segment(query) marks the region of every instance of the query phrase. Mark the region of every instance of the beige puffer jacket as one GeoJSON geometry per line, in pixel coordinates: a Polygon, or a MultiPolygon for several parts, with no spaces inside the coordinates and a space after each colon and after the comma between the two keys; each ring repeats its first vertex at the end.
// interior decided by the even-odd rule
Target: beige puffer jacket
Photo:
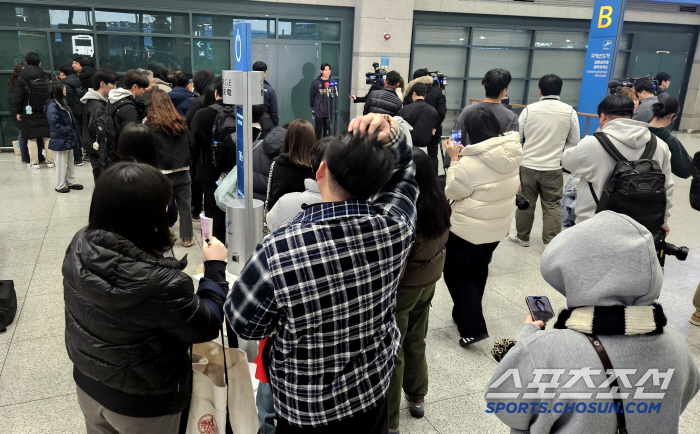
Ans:
{"type": "Polygon", "coordinates": [[[458,162],[452,162],[447,172],[447,179],[445,192],[448,199],[455,201],[451,219],[451,231],[457,236],[474,244],[482,244],[500,241],[508,234],[515,209],[515,196],[519,187],[519,168],[522,158],[522,150],[518,132],[509,132],[504,135],[476,144],[466,146],[460,153],[461,157],[458,162]]]}

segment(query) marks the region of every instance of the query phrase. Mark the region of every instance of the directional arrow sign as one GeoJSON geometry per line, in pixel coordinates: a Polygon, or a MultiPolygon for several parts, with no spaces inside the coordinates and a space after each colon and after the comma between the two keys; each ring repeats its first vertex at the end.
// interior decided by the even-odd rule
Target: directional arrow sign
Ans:
{"type": "Polygon", "coordinates": [[[198,41],[196,45],[200,48],[201,48],[203,44],[202,41],[198,41]]]}

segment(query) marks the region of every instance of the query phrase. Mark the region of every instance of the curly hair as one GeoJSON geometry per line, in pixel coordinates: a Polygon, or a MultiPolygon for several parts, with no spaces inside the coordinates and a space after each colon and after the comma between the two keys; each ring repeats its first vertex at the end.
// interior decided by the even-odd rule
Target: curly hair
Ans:
{"type": "Polygon", "coordinates": [[[178,136],[186,132],[187,128],[185,118],[177,112],[169,96],[165,91],[158,89],[153,89],[150,93],[146,123],[154,127],[155,131],[164,133],[171,136],[178,136]]]}

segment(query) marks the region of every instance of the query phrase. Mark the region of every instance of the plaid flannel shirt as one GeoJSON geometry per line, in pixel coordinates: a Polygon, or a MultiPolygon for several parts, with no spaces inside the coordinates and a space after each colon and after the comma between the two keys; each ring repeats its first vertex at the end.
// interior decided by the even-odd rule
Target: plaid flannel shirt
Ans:
{"type": "Polygon", "coordinates": [[[370,410],[386,395],[400,344],[400,334],[395,321],[396,292],[403,266],[415,237],[415,203],[418,193],[411,150],[403,133],[394,123],[389,142],[396,156],[393,175],[380,192],[368,201],[355,200],[314,205],[298,215],[289,225],[267,236],[247,263],[227,299],[224,309],[236,333],[244,339],[261,339],[273,332],[269,379],[273,388],[276,413],[290,424],[299,427],[310,426],[317,427],[370,410]]]}

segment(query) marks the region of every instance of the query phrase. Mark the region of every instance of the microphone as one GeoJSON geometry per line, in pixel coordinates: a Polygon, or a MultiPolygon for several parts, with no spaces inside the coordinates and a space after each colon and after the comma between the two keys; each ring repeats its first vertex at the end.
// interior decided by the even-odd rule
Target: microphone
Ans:
{"type": "Polygon", "coordinates": [[[334,80],[333,79],[330,83],[330,85],[332,92],[334,96],[338,96],[338,82],[334,80]]]}
{"type": "Polygon", "coordinates": [[[325,92],[328,98],[329,96],[330,98],[329,91],[330,83],[327,81],[325,82],[324,83],[324,84],[326,92],[325,92]]]}
{"type": "Polygon", "coordinates": [[[620,86],[620,82],[617,80],[612,80],[608,83],[607,87],[611,89],[616,88],[620,86]]]}

